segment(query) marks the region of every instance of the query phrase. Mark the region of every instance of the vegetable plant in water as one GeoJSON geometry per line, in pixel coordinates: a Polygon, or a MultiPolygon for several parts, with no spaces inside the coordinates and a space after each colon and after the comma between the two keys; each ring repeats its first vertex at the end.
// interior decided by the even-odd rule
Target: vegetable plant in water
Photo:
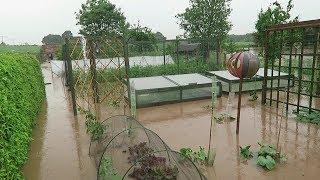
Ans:
{"type": "Polygon", "coordinates": [[[183,158],[187,158],[196,163],[205,164],[206,164],[208,156],[208,155],[203,147],[200,146],[198,151],[194,151],[190,148],[184,148],[180,149],[180,153],[182,157],[183,158]]]}
{"type": "Polygon", "coordinates": [[[240,145],[240,156],[244,159],[248,159],[253,157],[253,154],[251,150],[250,149],[251,146],[249,145],[245,147],[241,147],[240,145]]]}
{"type": "Polygon", "coordinates": [[[257,164],[263,167],[268,170],[272,170],[274,169],[276,165],[276,161],[281,162],[286,161],[286,155],[282,154],[279,152],[277,152],[276,148],[273,146],[268,144],[264,144],[258,143],[260,145],[260,149],[258,153],[258,155],[257,164]]]}

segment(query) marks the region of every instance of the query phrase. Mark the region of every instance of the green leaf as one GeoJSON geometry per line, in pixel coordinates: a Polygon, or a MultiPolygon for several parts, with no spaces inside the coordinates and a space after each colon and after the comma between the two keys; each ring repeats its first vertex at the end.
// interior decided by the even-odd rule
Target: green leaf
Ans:
{"type": "Polygon", "coordinates": [[[267,166],[266,165],[266,158],[263,156],[259,156],[258,155],[257,164],[263,167],[267,166]]]}
{"type": "Polygon", "coordinates": [[[270,156],[267,156],[266,158],[266,162],[265,167],[269,170],[271,170],[275,168],[276,163],[274,159],[270,156]]]}
{"type": "Polygon", "coordinates": [[[247,159],[253,157],[253,153],[250,151],[250,147],[252,146],[249,145],[245,147],[244,148],[240,147],[240,153],[241,157],[247,159]]]}
{"type": "Polygon", "coordinates": [[[259,165],[269,170],[271,170],[275,168],[276,163],[274,159],[270,156],[265,156],[267,157],[262,156],[258,156],[257,163],[259,165]]]}

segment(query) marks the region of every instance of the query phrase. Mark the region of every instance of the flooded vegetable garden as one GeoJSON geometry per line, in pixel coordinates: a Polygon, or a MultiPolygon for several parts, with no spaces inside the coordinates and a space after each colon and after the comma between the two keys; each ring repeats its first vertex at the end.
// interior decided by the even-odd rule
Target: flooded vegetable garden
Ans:
{"type": "MultiPolygon", "coordinates": [[[[31,146],[30,160],[25,168],[26,179],[191,179],[317,179],[320,168],[320,136],[319,132],[320,118],[320,85],[320,37],[320,20],[315,20],[272,26],[267,31],[269,41],[265,47],[264,59],[256,68],[256,72],[250,77],[234,77],[230,70],[218,71],[208,68],[201,72],[183,73],[184,63],[195,63],[191,59],[203,58],[207,51],[200,50],[194,54],[181,54],[179,41],[170,40],[157,44],[152,56],[142,53],[132,53],[134,49],[144,48],[143,44],[126,42],[120,39],[67,39],[63,49],[64,60],[58,72],[54,64],[43,64],[43,72],[47,81],[51,83],[46,89],[48,97],[45,110],[40,118],[39,128],[34,133],[35,140],[31,146]],[[180,63],[179,73],[159,74],[152,76],[137,73],[138,69],[159,67],[170,68],[180,63]],[[155,59],[154,64],[150,64],[142,58],[155,59]]],[[[233,68],[251,66],[241,64],[247,53],[256,54],[250,51],[238,54],[230,64],[233,68]]],[[[189,40],[189,44],[197,42],[189,40]]],[[[198,43],[202,47],[203,40],[198,43]]]]}

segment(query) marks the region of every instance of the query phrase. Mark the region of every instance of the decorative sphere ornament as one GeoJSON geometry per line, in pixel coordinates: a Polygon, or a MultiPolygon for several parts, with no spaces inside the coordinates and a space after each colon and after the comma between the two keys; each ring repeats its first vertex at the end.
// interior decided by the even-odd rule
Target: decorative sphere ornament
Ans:
{"type": "Polygon", "coordinates": [[[240,78],[251,78],[257,73],[259,69],[260,63],[257,56],[250,51],[245,51],[243,52],[239,52],[231,56],[230,59],[226,60],[226,66],[229,72],[234,76],[240,78]]]}

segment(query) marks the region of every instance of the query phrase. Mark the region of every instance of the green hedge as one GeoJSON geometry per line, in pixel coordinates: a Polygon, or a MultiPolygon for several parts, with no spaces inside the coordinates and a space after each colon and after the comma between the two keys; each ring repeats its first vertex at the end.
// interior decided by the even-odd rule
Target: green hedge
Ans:
{"type": "Polygon", "coordinates": [[[32,138],[32,129],[45,97],[44,83],[39,63],[34,56],[25,54],[11,53],[0,53],[0,163],[0,179],[24,179],[21,170],[28,158],[29,144],[32,138]]]}

